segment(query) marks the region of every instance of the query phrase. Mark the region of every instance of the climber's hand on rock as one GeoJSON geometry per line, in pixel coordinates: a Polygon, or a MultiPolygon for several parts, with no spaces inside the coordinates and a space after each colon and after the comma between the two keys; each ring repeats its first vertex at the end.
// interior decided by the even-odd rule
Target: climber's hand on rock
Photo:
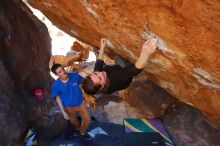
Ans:
{"type": "Polygon", "coordinates": [[[104,54],[104,50],[106,46],[106,40],[102,38],[100,42],[100,50],[98,55],[98,59],[99,59],[103,60],[104,54]]]}
{"type": "Polygon", "coordinates": [[[157,40],[159,39],[156,38],[154,38],[150,40],[145,42],[142,47],[142,52],[143,50],[146,54],[147,55],[153,54],[156,50],[157,46],[157,40]]]}
{"type": "Polygon", "coordinates": [[[102,38],[100,44],[100,49],[104,49],[106,45],[106,40],[102,38]]]}

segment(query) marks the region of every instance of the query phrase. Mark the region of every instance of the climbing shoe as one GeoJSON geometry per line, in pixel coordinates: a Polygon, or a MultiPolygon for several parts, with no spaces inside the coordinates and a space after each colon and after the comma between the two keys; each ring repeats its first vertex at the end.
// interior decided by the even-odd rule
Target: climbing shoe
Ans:
{"type": "Polygon", "coordinates": [[[81,137],[86,140],[92,140],[92,137],[87,133],[83,134],[82,135],[78,129],[75,134],[75,136],[77,136],[81,137]]]}

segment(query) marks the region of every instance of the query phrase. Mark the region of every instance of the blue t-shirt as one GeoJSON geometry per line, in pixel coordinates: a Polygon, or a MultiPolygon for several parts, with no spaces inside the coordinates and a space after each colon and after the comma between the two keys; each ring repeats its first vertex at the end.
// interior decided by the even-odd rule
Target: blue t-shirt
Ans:
{"type": "Polygon", "coordinates": [[[83,101],[83,96],[82,91],[80,87],[81,82],[82,84],[83,78],[78,73],[74,72],[70,73],[68,73],[69,77],[69,79],[67,83],[63,83],[60,79],[58,79],[53,83],[52,88],[52,97],[60,96],[61,99],[64,107],[75,107],[81,105],[83,101]]]}

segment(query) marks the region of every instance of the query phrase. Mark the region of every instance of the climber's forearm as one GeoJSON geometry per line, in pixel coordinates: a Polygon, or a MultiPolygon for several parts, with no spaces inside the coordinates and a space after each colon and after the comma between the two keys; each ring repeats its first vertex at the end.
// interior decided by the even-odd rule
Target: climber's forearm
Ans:
{"type": "Polygon", "coordinates": [[[140,56],[137,61],[136,60],[135,67],[138,69],[142,69],[146,66],[149,56],[140,57],[142,56],[140,54],[140,56]]]}
{"type": "Polygon", "coordinates": [[[100,44],[100,51],[99,52],[98,59],[103,60],[104,55],[104,51],[106,44],[106,40],[105,39],[101,39],[100,44]]]}
{"type": "Polygon", "coordinates": [[[141,53],[138,59],[135,64],[135,67],[139,69],[142,69],[146,66],[149,56],[155,52],[157,47],[157,38],[154,38],[152,39],[148,41],[147,41],[143,44],[141,53]]]}
{"type": "Polygon", "coordinates": [[[104,48],[100,48],[99,55],[98,54],[98,59],[103,60],[104,58],[104,48]]]}

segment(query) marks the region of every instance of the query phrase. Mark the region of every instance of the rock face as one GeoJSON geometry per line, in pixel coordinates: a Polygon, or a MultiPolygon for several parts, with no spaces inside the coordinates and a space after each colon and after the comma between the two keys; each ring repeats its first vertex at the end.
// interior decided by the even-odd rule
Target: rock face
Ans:
{"type": "Polygon", "coordinates": [[[78,42],[76,40],[71,48],[73,50],[81,53],[82,56],[80,57],[82,57],[81,60],[85,60],[88,59],[89,55],[89,50],[88,50],[78,42]]]}
{"type": "Polygon", "coordinates": [[[65,123],[65,122],[57,110],[52,110],[56,106],[51,102],[50,93],[50,83],[51,83],[49,74],[48,63],[50,56],[51,45],[50,40],[51,42],[46,26],[35,17],[27,6],[21,0],[1,0],[0,3],[0,73],[0,122],[0,144],[5,146],[14,145],[22,138],[21,135],[25,135],[26,128],[30,126],[34,126],[40,131],[47,131],[40,135],[47,137],[48,138],[54,136],[65,123]],[[45,92],[45,98],[41,101],[37,101],[32,94],[33,88],[42,88],[45,92]],[[50,133],[45,129],[51,129],[50,133]],[[55,127],[59,124],[59,128],[55,127]]]}
{"type": "Polygon", "coordinates": [[[174,141],[177,146],[189,146],[187,145],[194,146],[219,146],[220,142],[220,131],[219,127],[218,129],[205,118],[201,113],[201,112],[189,106],[182,104],[177,104],[176,106],[172,106],[174,107],[162,118],[165,125],[168,130],[172,136],[174,141]]]}
{"type": "MultiPolygon", "coordinates": [[[[220,142],[220,128],[218,128],[203,116],[200,111],[185,104],[181,103],[175,103],[166,113],[161,119],[163,123],[167,129],[172,138],[175,145],[180,146],[219,146],[220,142]]],[[[130,106],[116,93],[111,95],[106,95],[100,98],[99,99],[99,106],[93,113],[97,120],[102,121],[109,122],[109,121],[117,123],[122,124],[125,117],[142,118],[146,118],[146,113],[141,112],[138,110],[130,106]]],[[[159,88],[155,88],[155,84],[148,82],[147,85],[152,85],[154,88],[154,90],[149,90],[155,99],[157,93],[159,93],[157,98],[161,98],[163,91],[159,88]],[[155,94],[156,89],[157,91],[155,94]]],[[[155,103],[155,100],[148,100],[148,104],[145,105],[145,108],[149,111],[153,111],[153,113],[157,113],[158,110],[154,108],[151,104],[156,105],[160,105],[157,103],[155,103]]],[[[164,99],[168,98],[166,94],[163,95],[167,97],[164,99]]]]}
{"type": "Polygon", "coordinates": [[[170,1],[166,0],[158,1],[144,0],[128,1],[126,0],[122,1],[108,0],[102,1],[96,0],[64,1],[56,0],[28,0],[29,4],[43,12],[53,23],[66,32],[82,41],[95,46],[99,46],[99,42],[102,37],[108,39],[108,48],[107,52],[111,54],[118,54],[132,62],[137,58],[140,52],[142,44],[144,41],[155,36],[159,37],[158,50],[149,61],[149,63],[145,70],[146,75],[157,84],[181,101],[186,103],[199,109],[209,118],[219,124],[220,124],[220,62],[219,58],[220,54],[220,3],[217,1],[203,0],[196,0],[192,1],[186,0],[182,0],[170,1]]]}
{"type": "MultiPolygon", "coordinates": [[[[189,2],[177,1],[171,5],[169,1],[160,1],[160,3],[150,1],[147,3],[139,0],[134,3],[128,1],[120,2],[106,0],[101,3],[97,0],[89,1],[84,0],[76,1],[71,5],[65,1],[59,2],[54,0],[53,4],[45,1],[38,0],[37,6],[44,12],[62,29],[81,40],[94,46],[98,46],[100,38],[104,37],[108,39],[108,53],[113,56],[118,54],[134,62],[140,52],[141,42],[155,34],[160,36],[159,49],[157,53],[151,58],[148,66],[143,74],[147,76],[170,93],[188,104],[192,103],[196,107],[203,111],[210,118],[218,123],[220,122],[219,113],[219,72],[218,68],[219,62],[218,58],[219,36],[218,18],[218,4],[202,1],[193,1],[189,2]],[[191,20],[190,14],[194,10],[194,16],[191,20]],[[203,36],[196,36],[201,33],[203,36]]],[[[51,138],[58,134],[67,124],[59,110],[50,97],[50,88],[51,84],[48,66],[50,55],[51,44],[49,35],[45,25],[36,18],[22,1],[18,0],[0,0],[0,7],[0,96],[0,145],[17,145],[18,141],[23,141],[21,135],[25,135],[26,128],[33,125],[37,130],[39,139],[51,138]],[[41,101],[37,101],[30,91],[35,88],[42,88],[45,92],[45,98],[41,101]]],[[[166,92],[162,90],[142,76],[144,78],[136,79],[130,87],[122,94],[125,100],[132,105],[141,107],[139,111],[131,107],[113,94],[102,98],[102,104],[95,113],[99,114],[99,118],[108,121],[121,122],[124,117],[134,117],[143,118],[147,115],[143,111],[149,111],[155,116],[161,116],[172,103],[171,97],[166,92]],[[132,103],[133,95],[137,98],[132,103]],[[141,96],[142,93],[147,96],[141,96]],[[108,101],[104,99],[108,97],[108,101]]],[[[210,124],[199,112],[191,109],[187,106],[177,106],[164,117],[165,124],[170,131],[175,141],[178,145],[188,145],[193,144],[204,145],[219,144],[219,129],[210,124]],[[192,133],[188,130],[193,129],[192,133]]]]}
{"type": "Polygon", "coordinates": [[[92,112],[89,114],[95,116],[97,120],[105,122],[111,122],[119,124],[123,124],[123,120],[125,117],[140,118],[146,118],[146,114],[144,114],[140,113],[140,111],[132,107],[126,102],[123,99],[118,93],[113,93],[115,94],[106,95],[102,95],[98,100],[98,104],[99,106],[92,112]]]}
{"type": "Polygon", "coordinates": [[[121,91],[121,95],[124,99],[126,101],[133,107],[137,109],[146,117],[151,118],[160,117],[164,115],[168,108],[170,108],[177,100],[169,94],[163,89],[154,84],[153,82],[148,79],[144,76],[140,74],[139,76],[135,78],[130,86],[125,90],[121,91]]]}
{"type": "Polygon", "coordinates": [[[22,109],[20,105],[19,107],[19,103],[21,105],[18,94],[15,93],[15,85],[13,81],[8,74],[5,67],[4,66],[2,60],[0,60],[0,67],[1,71],[0,76],[1,77],[0,84],[1,84],[0,89],[1,96],[0,97],[1,102],[0,105],[0,117],[1,121],[0,128],[1,130],[0,137],[1,135],[0,140],[1,145],[13,145],[16,140],[17,140],[24,130],[25,126],[23,119],[24,118],[24,114],[22,113],[22,109]]]}

